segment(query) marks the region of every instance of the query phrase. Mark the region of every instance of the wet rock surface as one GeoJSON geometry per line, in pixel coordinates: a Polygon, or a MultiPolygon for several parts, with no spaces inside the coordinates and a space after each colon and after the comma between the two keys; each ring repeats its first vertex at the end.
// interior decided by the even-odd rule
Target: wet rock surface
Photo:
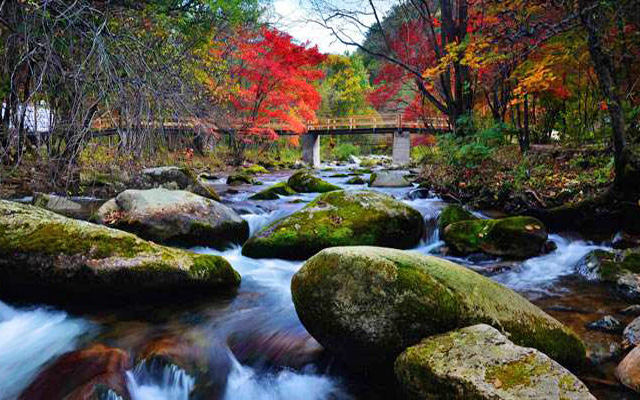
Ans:
{"type": "Polygon", "coordinates": [[[395,373],[403,388],[412,398],[489,399],[493,400],[500,399],[585,399],[595,400],[585,385],[567,370],[544,354],[534,349],[516,346],[497,330],[487,325],[476,325],[427,339],[403,352],[395,362],[395,373]]]}

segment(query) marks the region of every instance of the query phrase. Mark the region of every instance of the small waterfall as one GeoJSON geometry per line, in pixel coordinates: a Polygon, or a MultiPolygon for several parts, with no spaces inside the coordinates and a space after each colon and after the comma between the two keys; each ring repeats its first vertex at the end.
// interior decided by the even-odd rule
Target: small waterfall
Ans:
{"type": "Polygon", "coordinates": [[[272,223],[277,220],[285,217],[291,213],[291,211],[285,209],[279,208],[279,209],[269,212],[261,214],[251,214],[243,215],[243,218],[249,223],[250,231],[250,236],[252,236],[259,231],[272,223]]]}
{"type": "Polygon", "coordinates": [[[547,293],[547,287],[560,277],[575,273],[578,262],[591,251],[598,249],[609,249],[609,248],[582,241],[578,241],[570,240],[559,235],[550,235],[550,239],[556,243],[557,249],[551,253],[530,259],[523,263],[522,267],[493,277],[497,281],[504,284],[517,291],[529,291],[547,293]]]}
{"type": "Polygon", "coordinates": [[[351,398],[341,390],[337,382],[329,377],[315,374],[310,371],[301,373],[289,370],[285,370],[271,374],[258,373],[250,367],[241,365],[231,352],[228,352],[232,362],[232,368],[228,378],[226,390],[223,399],[228,400],[300,400],[347,399],[351,398]]]}
{"type": "Polygon", "coordinates": [[[13,308],[0,301],[0,400],[16,398],[35,377],[39,370],[48,362],[67,352],[74,350],[81,335],[89,332],[90,324],[83,320],[70,318],[66,313],[39,308],[24,311],[13,308]]]}
{"type": "Polygon", "coordinates": [[[127,371],[127,386],[133,400],[188,400],[189,395],[195,386],[195,379],[187,374],[184,370],[174,365],[160,365],[144,361],[139,364],[131,371],[127,371]]]}

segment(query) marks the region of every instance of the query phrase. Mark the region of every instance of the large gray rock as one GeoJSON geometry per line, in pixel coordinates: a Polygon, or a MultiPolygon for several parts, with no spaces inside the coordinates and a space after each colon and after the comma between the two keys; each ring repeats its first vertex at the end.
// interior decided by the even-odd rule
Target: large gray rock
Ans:
{"type": "Polygon", "coordinates": [[[426,339],[419,344],[405,350],[398,358],[395,363],[396,376],[409,396],[418,399],[439,399],[536,400],[540,399],[553,400],[595,400],[585,385],[567,370],[540,351],[515,345],[496,329],[488,325],[479,324],[426,339]]]}
{"type": "Polygon", "coordinates": [[[615,251],[597,250],[592,251],[583,257],[577,264],[577,271],[586,278],[592,280],[597,280],[612,284],[618,293],[623,297],[632,301],[640,300],[640,251],[634,250],[615,251]]]}
{"type": "Polygon", "coordinates": [[[127,190],[121,193],[112,201],[105,203],[98,212],[100,221],[104,224],[120,229],[134,233],[143,238],[159,242],[179,243],[189,245],[200,245],[223,246],[230,242],[242,242],[248,238],[249,232],[248,223],[227,206],[217,202],[186,191],[159,189],[145,190],[127,190]]]}
{"type": "Polygon", "coordinates": [[[245,243],[242,253],[247,256],[255,258],[278,258],[303,260],[328,247],[352,245],[372,245],[406,249],[416,246],[422,237],[424,221],[422,215],[415,209],[386,195],[371,191],[360,190],[356,191],[334,191],[320,195],[301,210],[264,228],[245,243]]]}
{"type": "Polygon", "coordinates": [[[67,218],[38,207],[0,200],[0,285],[3,293],[12,292],[24,297],[29,295],[60,297],[66,300],[73,294],[96,297],[106,300],[119,295],[138,299],[145,295],[155,295],[159,292],[170,291],[175,294],[192,292],[196,289],[232,288],[239,284],[240,277],[227,261],[218,256],[200,255],[187,251],[158,245],[141,239],[132,234],[83,221],[67,218]]]}
{"type": "Polygon", "coordinates": [[[53,194],[48,194],[36,192],[34,194],[32,204],[64,216],[77,219],[88,220],[92,218],[100,207],[104,204],[105,200],[86,198],[71,198],[60,196],[53,194]]]}
{"type": "Polygon", "coordinates": [[[537,348],[565,365],[578,365],[585,361],[585,349],[583,343],[572,331],[513,291],[468,269],[446,260],[409,251],[375,247],[355,246],[326,249],[309,259],[293,277],[291,286],[293,300],[298,316],[311,335],[326,348],[349,364],[368,368],[381,364],[391,364],[401,351],[427,337],[477,323],[486,323],[509,333],[512,340],[518,344],[537,348]]]}
{"type": "Polygon", "coordinates": [[[369,186],[374,187],[408,187],[412,186],[411,182],[407,178],[408,173],[404,171],[379,171],[371,174],[370,179],[369,186]]]}
{"type": "Polygon", "coordinates": [[[139,177],[132,182],[134,189],[144,189],[163,188],[185,190],[213,200],[220,201],[218,194],[213,189],[197,176],[188,168],[183,168],[175,166],[164,166],[160,167],[148,168],[142,171],[139,177]]]}

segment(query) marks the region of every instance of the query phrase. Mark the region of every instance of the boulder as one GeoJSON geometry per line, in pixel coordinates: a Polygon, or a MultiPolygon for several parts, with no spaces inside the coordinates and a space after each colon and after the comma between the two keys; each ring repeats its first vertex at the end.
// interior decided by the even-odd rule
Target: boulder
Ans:
{"type": "Polygon", "coordinates": [[[591,322],[586,325],[586,329],[590,330],[599,331],[607,333],[619,333],[623,330],[623,326],[621,322],[611,315],[607,315],[602,318],[598,320],[591,322]]]}
{"type": "Polygon", "coordinates": [[[132,182],[134,189],[142,189],[165,188],[185,190],[213,200],[220,201],[218,194],[211,188],[203,183],[195,174],[191,169],[185,167],[183,168],[175,166],[164,166],[162,167],[148,168],[143,170],[138,178],[132,182]]]}
{"type": "Polygon", "coordinates": [[[457,222],[472,220],[476,220],[479,219],[470,212],[459,205],[449,205],[443,209],[438,218],[438,228],[441,236],[443,236],[445,228],[450,225],[457,222]]]}
{"type": "Polygon", "coordinates": [[[586,278],[590,280],[598,280],[612,284],[621,296],[631,301],[640,300],[640,252],[636,250],[617,251],[613,252],[604,250],[594,250],[583,257],[577,264],[577,271],[586,278]]]}
{"type": "Polygon", "coordinates": [[[256,258],[268,258],[272,257],[288,259],[304,260],[325,248],[336,246],[355,245],[373,245],[405,249],[417,246],[422,236],[424,220],[419,212],[405,204],[383,194],[371,191],[338,191],[322,194],[299,211],[266,227],[246,242],[242,250],[242,254],[256,258]]]}
{"type": "Polygon", "coordinates": [[[0,285],[4,293],[10,292],[20,296],[39,295],[68,300],[75,294],[106,300],[119,297],[140,299],[143,295],[152,296],[170,291],[174,294],[207,291],[234,288],[240,284],[240,276],[224,258],[211,255],[200,255],[184,250],[161,246],[141,239],[132,234],[83,221],[67,218],[40,208],[8,201],[0,201],[0,285]]]}
{"type": "Polygon", "coordinates": [[[542,222],[532,217],[510,217],[502,219],[480,219],[457,222],[449,225],[445,228],[443,238],[446,243],[455,253],[464,255],[481,252],[495,256],[517,259],[524,259],[540,255],[545,248],[548,236],[546,228],[542,222]]]}
{"type": "Polygon", "coordinates": [[[626,347],[635,347],[640,345],[640,317],[636,318],[624,328],[623,335],[623,345],[626,347]]]}
{"type": "Polygon", "coordinates": [[[573,366],[582,364],[585,359],[585,348],[582,342],[572,331],[513,291],[477,273],[447,260],[412,252],[383,248],[360,246],[326,249],[309,259],[293,277],[291,286],[293,300],[298,316],[311,335],[330,351],[347,363],[359,367],[390,364],[404,349],[417,343],[424,338],[474,324],[483,323],[489,324],[508,334],[515,344],[537,348],[564,365],[573,366]]]}
{"type": "Polygon", "coordinates": [[[369,186],[374,187],[408,187],[412,186],[411,182],[407,178],[408,173],[401,171],[379,171],[381,172],[372,173],[370,177],[369,186]]]}
{"type": "Polygon", "coordinates": [[[77,219],[88,220],[95,215],[97,211],[105,201],[104,200],[87,198],[71,198],[60,196],[53,194],[48,194],[36,192],[34,194],[32,204],[64,216],[77,219]]]}
{"type": "Polygon", "coordinates": [[[240,174],[231,174],[233,175],[229,175],[226,181],[227,186],[228,185],[235,185],[250,184],[248,185],[254,184],[254,180],[250,175],[240,174]]]}
{"type": "Polygon", "coordinates": [[[632,351],[627,354],[617,367],[615,373],[616,377],[620,380],[623,385],[639,393],[640,393],[640,347],[635,347],[632,351]]]}
{"type": "Polygon", "coordinates": [[[99,400],[109,391],[125,399],[129,399],[130,395],[126,383],[126,372],[131,366],[130,358],[125,351],[97,344],[88,348],[63,355],[42,371],[20,396],[19,400],[42,399],[92,399],[99,400]]]}
{"type": "Polygon", "coordinates": [[[159,189],[147,190],[127,190],[119,194],[114,200],[106,203],[98,212],[100,222],[109,226],[134,233],[145,239],[161,243],[173,243],[191,246],[201,245],[206,246],[222,247],[231,242],[242,242],[249,237],[249,224],[230,208],[220,203],[186,191],[159,189]]]}
{"type": "Polygon", "coordinates": [[[246,167],[241,170],[241,174],[246,175],[253,175],[266,174],[269,172],[265,167],[255,164],[257,165],[252,165],[248,167],[246,167]]]}
{"type": "Polygon", "coordinates": [[[249,197],[249,199],[254,200],[276,200],[282,196],[290,196],[298,193],[290,187],[288,185],[286,182],[280,182],[265,189],[249,197]]]}
{"type": "Polygon", "coordinates": [[[310,172],[305,170],[294,173],[287,181],[288,186],[297,192],[302,193],[324,193],[337,190],[341,190],[341,188],[316,177],[310,172]]]}
{"type": "Polygon", "coordinates": [[[346,184],[353,185],[362,185],[366,183],[366,182],[363,178],[359,176],[355,176],[346,181],[346,184]]]}
{"type": "Polygon", "coordinates": [[[425,339],[419,344],[405,350],[395,362],[395,373],[402,387],[411,398],[421,399],[442,398],[452,399],[523,400],[553,399],[560,400],[596,400],[586,386],[566,369],[543,353],[535,349],[517,346],[495,328],[484,324],[479,324],[425,339]]]}

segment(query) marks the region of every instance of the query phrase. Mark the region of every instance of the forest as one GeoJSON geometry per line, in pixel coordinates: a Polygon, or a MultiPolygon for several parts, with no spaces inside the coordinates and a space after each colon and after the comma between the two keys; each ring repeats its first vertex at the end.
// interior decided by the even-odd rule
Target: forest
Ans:
{"type": "Polygon", "coordinates": [[[63,399],[121,400],[468,399],[632,399],[640,397],[640,255],[640,0],[0,0],[0,400],[63,399]]]}

